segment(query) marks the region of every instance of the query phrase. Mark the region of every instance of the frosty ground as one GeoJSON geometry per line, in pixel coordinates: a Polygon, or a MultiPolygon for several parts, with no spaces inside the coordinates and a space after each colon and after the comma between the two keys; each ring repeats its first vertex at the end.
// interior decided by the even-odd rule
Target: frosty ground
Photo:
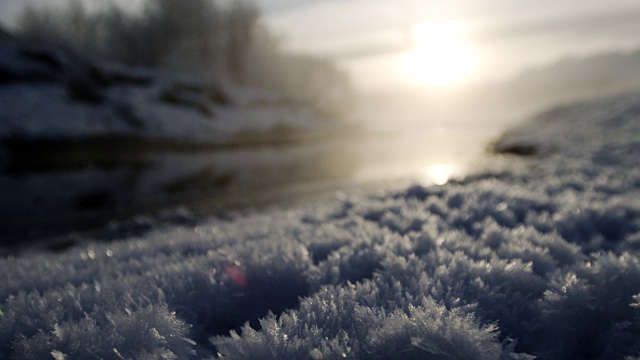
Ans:
{"type": "Polygon", "coordinates": [[[227,219],[210,219],[193,226],[160,225],[147,235],[109,243],[87,243],[62,253],[29,254],[0,260],[0,357],[38,359],[104,358],[109,359],[177,358],[274,359],[619,359],[640,357],[640,93],[554,108],[513,129],[493,145],[497,152],[530,156],[527,168],[484,172],[440,186],[417,186],[363,196],[340,196],[313,205],[227,219]]]}

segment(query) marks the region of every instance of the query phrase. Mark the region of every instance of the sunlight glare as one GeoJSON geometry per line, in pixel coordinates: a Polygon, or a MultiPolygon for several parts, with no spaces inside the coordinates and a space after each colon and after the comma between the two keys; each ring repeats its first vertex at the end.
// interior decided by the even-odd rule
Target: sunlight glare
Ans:
{"type": "Polygon", "coordinates": [[[413,49],[407,53],[404,65],[407,76],[417,83],[439,88],[452,87],[461,83],[468,79],[474,67],[474,56],[470,47],[461,36],[461,29],[453,23],[445,22],[441,23],[421,24],[413,27],[411,34],[414,42],[413,49]]]}
{"type": "Polygon", "coordinates": [[[454,165],[450,164],[437,164],[426,167],[423,172],[423,176],[428,183],[432,183],[438,185],[442,185],[446,184],[449,180],[455,173],[457,169],[454,165]]]}

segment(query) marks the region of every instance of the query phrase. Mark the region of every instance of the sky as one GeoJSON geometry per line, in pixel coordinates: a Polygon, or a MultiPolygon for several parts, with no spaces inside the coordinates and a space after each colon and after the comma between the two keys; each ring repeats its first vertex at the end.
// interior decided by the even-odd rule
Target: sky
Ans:
{"type": "Polygon", "coordinates": [[[549,0],[471,0],[451,2],[408,0],[306,0],[259,0],[260,5],[266,13],[266,20],[270,27],[283,36],[285,46],[291,49],[334,57],[351,72],[356,83],[367,88],[418,86],[441,88],[508,79],[529,68],[543,66],[568,57],[584,57],[604,52],[633,50],[640,47],[640,3],[636,0],[567,0],[563,1],[549,0]]]}
{"type": "MultiPolygon", "coordinates": [[[[506,80],[529,68],[543,66],[568,57],[583,57],[604,52],[633,50],[640,47],[640,3],[636,0],[518,0],[469,0],[452,2],[419,0],[256,0],[263,13],[263,20],[282,40],[282,47],[288,50],[333,58],[351,74],[354,84],[362,89],[391,89],[409,87],[424,87],[441,90],[490,81],[506,80]]],[[[29,3],[58,3],[66,0],[0,0],[0,21],[8,25],[23,6],[29,3]]],[[[122,3],[133,4],[134,0],[122,3]]]]}

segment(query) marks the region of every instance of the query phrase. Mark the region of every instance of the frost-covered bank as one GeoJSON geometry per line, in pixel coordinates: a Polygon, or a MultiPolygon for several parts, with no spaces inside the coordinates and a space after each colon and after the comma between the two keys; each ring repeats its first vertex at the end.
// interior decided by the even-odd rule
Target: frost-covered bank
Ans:
{"type": "Polygon", "coordinates": [[[86,58],[52,46],[35,45],[16,38],[0,38],[0,140],[6,147],[19,153],[54,144],[59,148],[67,143],[74,147],[103,145],[104,149],[112,152],[115,148],[126,148],[131,151],[152,144],[171,148],[180,147],[238,145],[297,140],[302,137],[315,136],[333,131],[339,125],[301,101],[274,91],[252,87],[242,87],[192,74],[172,74],[148,68],[134,68],[86,58]]]}
{"type": "Polygon", "coordinates": [[[534,154],[527,171],[488,172],[442,186],[410,188],[366,197],[345,197],[303,208],[202,223],[195,227],[162,227],[143,237],[115,243],[87,245],[58,254],[35,254],[0,261],[0,355],[17,358],[205,358],[217,355],[229,359],[529,359],[535,356],[547,359],[621,358],[640,355],[640,201],[640,103],[638,93],[626,96],[557,108],[505,136],[494,146],[498,151],[534,154]]]}

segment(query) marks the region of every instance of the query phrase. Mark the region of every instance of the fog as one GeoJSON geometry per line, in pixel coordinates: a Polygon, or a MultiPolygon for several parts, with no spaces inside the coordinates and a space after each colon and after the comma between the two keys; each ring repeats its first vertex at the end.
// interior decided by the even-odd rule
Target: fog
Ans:
{"type": "MultiPolygon", "coordinates": [[[[631,1],[600,2],[594,1],[581,2],[571,1],[559,3],[550,1],[513,3],[505,1],[486,0],[452,4],[420,1],[356,1],[338,2],[298,1],[296,7],[267,11],[265,19],[272,28],[283,36],[286,46],[298,50],[321,54],[353,53],[359,48],[363,54],[361,58],[345,61],[345,65],[356,73],[354,81],[384,87],[392,85],[415,85],[408,76],[397,78],[389,84],[389,79],[376,83],[373,78],[399,70],[394,62],[411,48],[405,37],[416,26],[443,22],[459,27],[467,47],[471,47],[478,60],[470,82],[487,81],[512,77],[530,67],[548,64],[568,56],[586,56],[616,50],[637,48],[639,44],[637,37],[639,6],[631,1]],[[376,60],[370,49],[396,49],[396,54],[382,52],[376,60]]],[[[263,8],[268,9],[276,2],[261,1],[263,8]]]]}
{"type": "Polygon", "coordinates": [[[640,87],[638,53],[640,46],[640,6],[637,2],[624,0],[604,3],[599,1],[520,1],[488,0],[453,3],[425,1],[276,1],[262,0],[257,3],[264,11],[266,23],[278,34],[284,49],[330,58],[349,73],[352,84],[363,95],[362,108],[369,124],[398,130],[409,124],[414,127],[422,123],[426,127],[449,122],[482,124],[498,132],[538,111],[557,104],[620,93],[640,87]],[[390,106],[386,112],[380,109],[382,99],[390,106]],[[374,106],[377,111],[367,111],[374,106]]]}

